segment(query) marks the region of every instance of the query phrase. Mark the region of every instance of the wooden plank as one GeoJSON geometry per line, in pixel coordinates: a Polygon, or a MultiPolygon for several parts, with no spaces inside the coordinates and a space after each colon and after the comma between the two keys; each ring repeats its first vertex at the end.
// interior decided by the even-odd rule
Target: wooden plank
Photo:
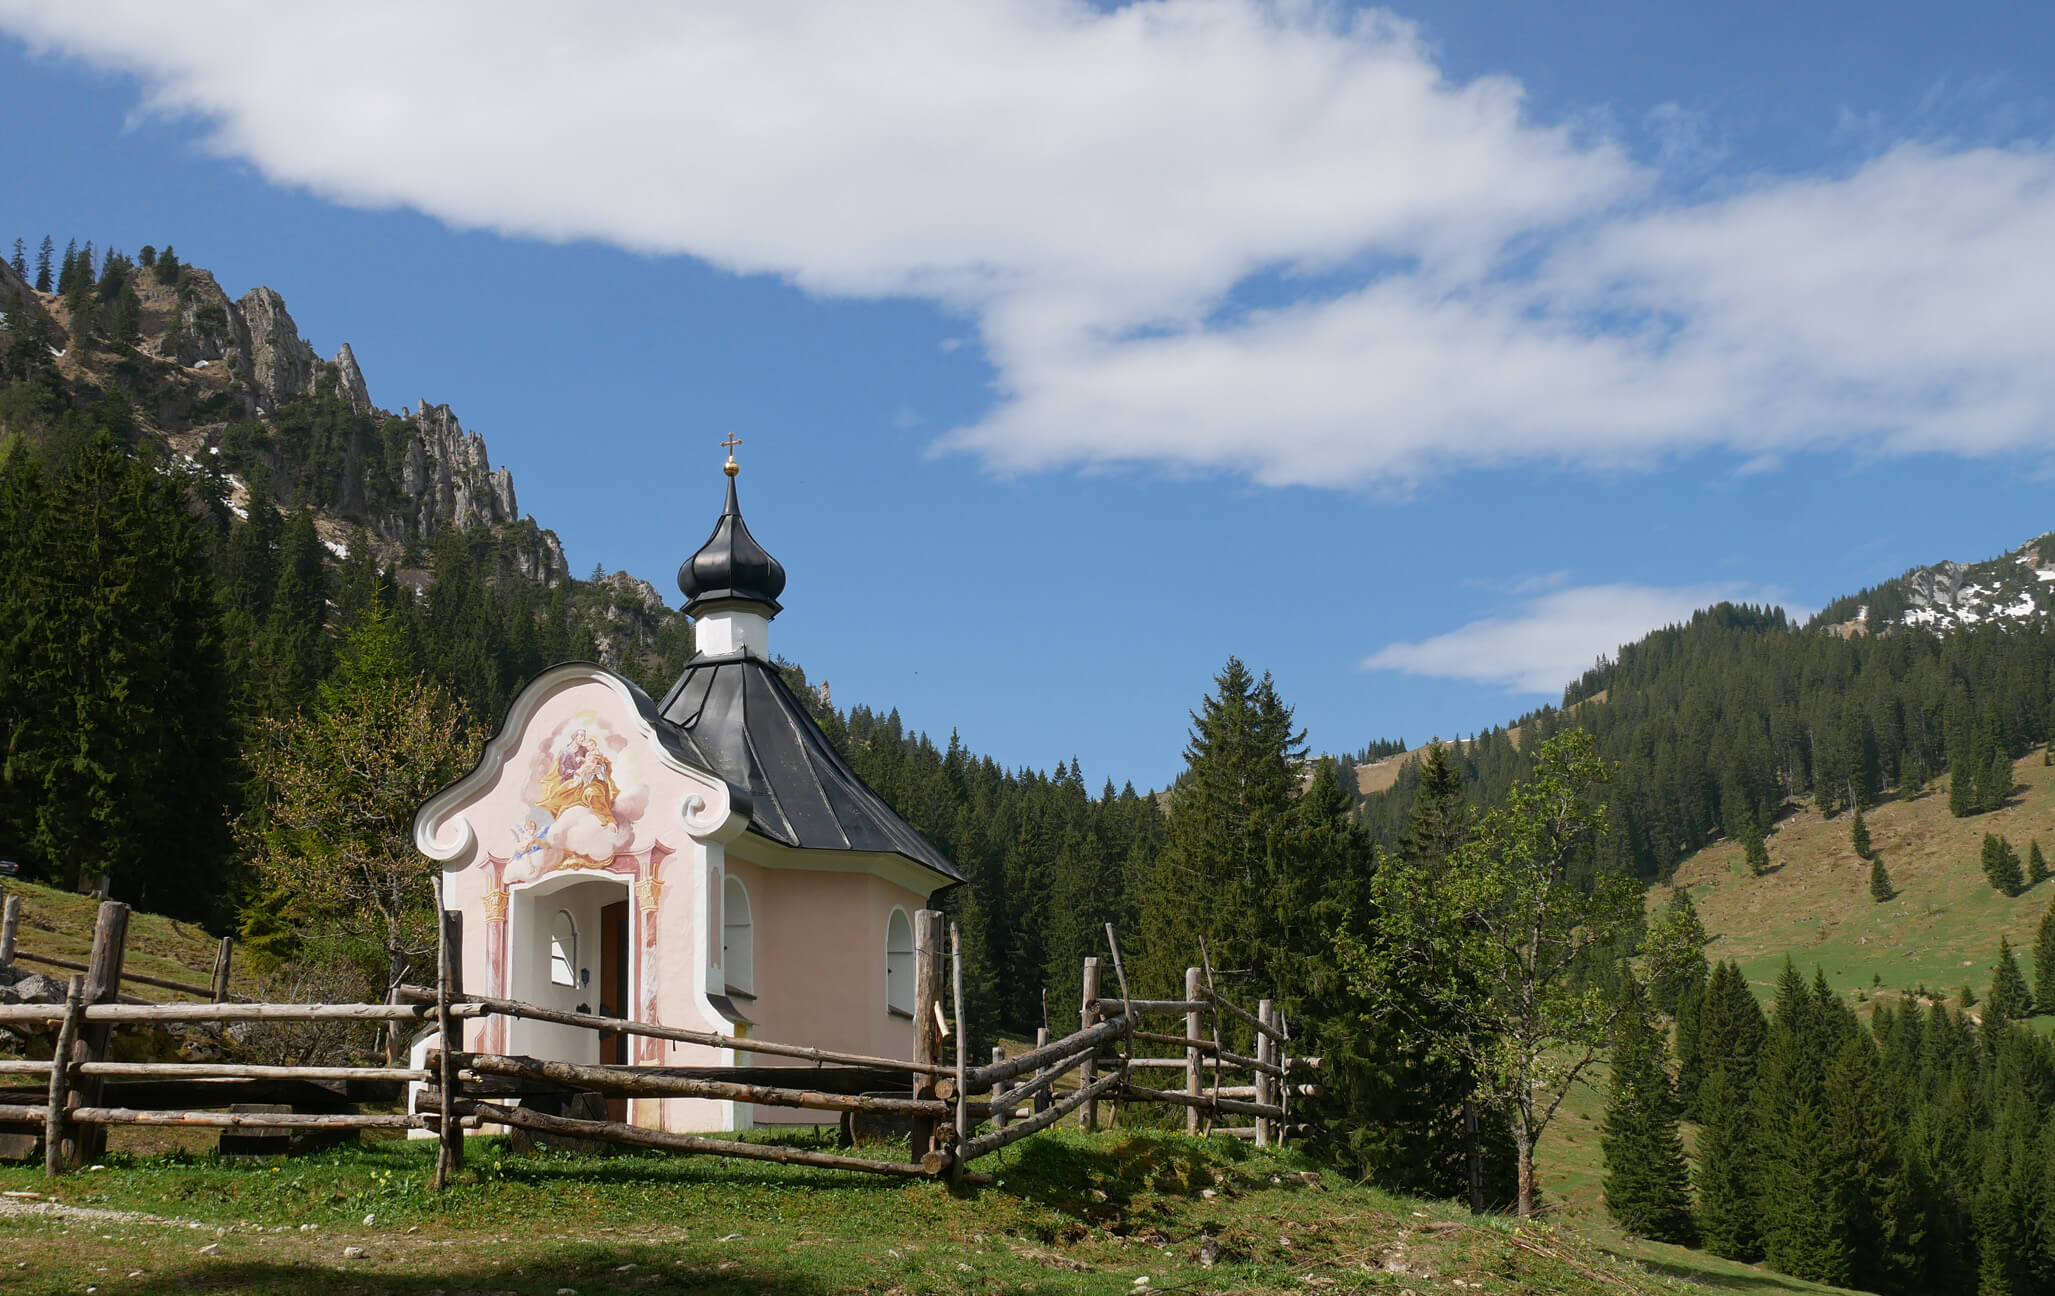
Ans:
{"type": "MultiPolygon", "coordinates": [[[[586,1121],[547,1115],[527,1108],[480,1102],[473,1104],[480,1120],[543,1132],[674,1152],[715,1155],[788,1164],[805,1165],[903,1177],[929,1177],[929,1172],[917,1164],[893,1161],[874,1161],[778,1145],[745,1143],[651,1129],[614,1122],[586,1121]]],[[[972,1182],[990,1182],[989,1176],[966,1175],[972,1182]]]]}
{"type": "MultiPolygon", "coordinates": [[[[123,983],[135,983],[205,997],[213,996],[211,988],[130,971],[123,971],[123,983]]],[[[89,964],[73,960],[25,951],[17,951],[15,957],[22,961],[69,970],[87,971],[89,964]]]]}
{"type": "Polygon", "coordinates": [[[1120,1037],[1131,1023],[1131,1018],[1113,1017],[1093,1027],[1020,1054],[972,1073],[968,1080],[973,1088],[983,1088],[996,1081],[1009,1080],[1086,1049],[1095,1049],[1109,1039],[1120,1037]]]}
{"type": "MultiPolygon", "coordinates": [[[[105,1025],[135,1025],[139,1023],[192,1023],[196,1021],[423,1021],[434,1014],[433,1004],[118,1004],[103,1002],[86,1006],[86,1023],[105,1025]]],[[[457,1017],[484,1017],[474,1004],[457,1004],[452,1009],[457,1017]]],[[[0,1021],[7,1021],[13,1003],[0,1009],[0,1021]]]]}
{"type": "Polygon", "coordinates": [[[1088,1051],[1057,1059],[1015,1088],[998,1094],[992,1101],[993,1108],[1009,1110],[1030,1095],[1035,1099],[1035,1111],[1046,1110],[1048,1093],[1055,1080],[1091,1056],[1092,1052],[1088,1051]]]}
{"type": "Polygon", "coordinates": [[[1196,1010],[1209,1010],[1213,1005],[1211,1001],[1203,1000],[1110,999],[1102,997],[1096,1005],[1103,1011],[1119,1010],[1123,1003],[1131,1004],[1134,1013],[1151,1015],[1164,1014],[1186,1014],[1196,1010]]]}
{"type": "Polygon", "coordinates": [[[1207,992],[1210,1003],[1240,1020],[1281,1044],[1288,1044],[1288,1040],[1280,1030],[1245,1010],[1235,1005],[1222,996],[1207,992]]]}
{"type": "MultiPolygon", "coordinates": [[[[677,1041],[777,1057],[789,1057],[822,1065],[841,1065],[875,1067],[904,1073],[953,1074],[953,1065],[872,1056],[666,1026],[588,1013],[566,1012],[519,1001],[474,995],[463,1003],[453,1005],[452,1012],[459,1017],[506,1015],[598,1030],[677,1041]]],[[[432,1005],[434,991],[404,984],[397,992],[401,999],[432,1005]]],[[[416,1010],[425,1014],[427,1007],[416,1010]]]]}
{"type": "Polygon", "coordinates": [[[1019,1122],[969,1141],[959,1149],[959,1157],[966,1163],[998,1150],[1019,1139],[1054,1125],[1086,1102],[1123,1084],[1126,1074],[1123,1068],[1098,1079],[1092,1086],[1081,1088],[1046,1110],[1019,1122]]]}
{"type": "Polygon", "coordinates": [[[1152,1089],[1128,1084],[1124,1091],[1124,1096],[1135,1100],[1167,1103],[1189,1107],[1214,1108],[1224,1111],[1255,1116],[1281,1116],[1281,1109],[1272,1106],[1223,1098],[1216,1102],[1209,1094],[1192,1095],[1185,1092],[1152,1089]]]}
{"type": "Polygon", "coordinates": [[[402,1113],[317,1114],[297,1113],[196,1111],[161,1111],[106,1107],[90,1107],[71,1110],[69,1120],[80,1125],[102,1128],[113,1125],[174,1126],[220,1128],[356,1129],[379,1128],[424,1128],[428,1122],[419,1117],[402,1113]]]}
{"type": "Polygon", "coordinates": [[[80,1074],[109,1078],[176,1079],[227,1079],[324,1081],[427,1082],[435,1077],[426,1069],[375,1067],[262,1065],[213,1062],[195,1063],[146,1063],[100,1062],[80,1065],[80,1074]]]}
{"type": "MultiPolygon", "coordinates": [[[[742,1084],[638,1071],[629,1068],[500,1055],[466,1054],[454,1060],[480,1074],[549,1081],[576,1090],[635,1097],[685,1097],[757,1103],[761,1105],[897,1115],[948,1116],[952,1105],[941,1100],[897,1098],[742,1084]]],[[[982,1115],[989,1110],[987,1103],[970,1105],[982,1115]]],[[[431,1061],[442,1061],[431,1052],[431,1061]]]]}

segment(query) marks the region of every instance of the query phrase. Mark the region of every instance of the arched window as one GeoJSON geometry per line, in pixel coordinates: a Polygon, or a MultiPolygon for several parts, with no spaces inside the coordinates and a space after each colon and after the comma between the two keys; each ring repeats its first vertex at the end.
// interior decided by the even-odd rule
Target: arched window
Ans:
{"type": "Polygon", "coordinates": [[[577,986],[578,954],[577,928],[574,919],[567,911],[559,910],[553,920],[550,935],[550,980],[553,985],[572,987],[577,986]]]}
{"type": "Polygon", "coordinates": [[[915,996],[914,982],[915,970],[914,941],[912,924],[905,910],[896,907],[892,912],[888,924],[886,960],[888,1010],[910,1017],[913,1013],[915,996]]]}
{"type": "Polygon", "coordinates": [[[754,994],[753,971],[753,926],[748,895],[742,883],[731,874],[726,878],[723,897],[723,970],[728,988],[747,994],[754,994]]]}

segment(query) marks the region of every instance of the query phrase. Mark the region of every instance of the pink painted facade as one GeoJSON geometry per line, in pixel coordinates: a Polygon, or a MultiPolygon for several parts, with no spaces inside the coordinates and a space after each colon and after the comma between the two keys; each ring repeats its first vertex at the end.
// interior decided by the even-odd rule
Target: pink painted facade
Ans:
{"type": "MultiPolygon", "coordinates": [[[[640,1021],[894,1057],[911,1056],[912,1030],[901,987],[910,984],[910,919],[942,880],[898,853],[799,849],[750,831],[747,797],[668,743],[647,699],[604,668],[575,663],[548,671],[523,690],[475,771],[425,804],[416,822],[416,844],[443,866],[447,903],[464,921],[463,981],[470,990],[572,1010],[605,1011],[612,955],[619,955],[629,1015],[640,1021]],[[625,908],[625,918],[609,924],[613,904],[625,908]]],[[[583,1061],[602,1060],[595,1031],[495,1017],[465,1024],[463,1048],[583,1061]]],[[[632,1101],[630,1121],[671,1131],[737,1129],[761,1122],[821,1119],[818,1113],[758,1110],[731,1103],[669,1099],[632,1101]]],[[[627,1061],[653,1065],[772,1064],[776,1059],[647,1039],[629,1039],[627,1061]]]]}

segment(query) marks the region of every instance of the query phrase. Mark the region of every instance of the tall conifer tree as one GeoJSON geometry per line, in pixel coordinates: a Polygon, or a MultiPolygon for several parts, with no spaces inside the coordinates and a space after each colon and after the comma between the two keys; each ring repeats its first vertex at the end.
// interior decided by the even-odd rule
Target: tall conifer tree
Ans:
{"type": "Polygon", "coordinates": [[[1627,1003],[1620,1017],[1611,1060],[1611,1073],[1602,1139],[1606,1170],[1604,1189],[1607,1212],[1622,1228],[1657,1240],[1687,1245],[1695,1240],[1687,1167],[1678,1124],[1679,1115],[1662,1039],[1649,1020],[1649,1007],[1637,985],[1630,978],[1627,1003]]]}
{"type": "Polygon", "coordinates": [[[2044,1012],[2055,1012],[2055,901],[2051,901],[2037,929],[2034,951],[2034,965],[2035,973],[2034,996],[2037,1006],[2044,1012]]]}

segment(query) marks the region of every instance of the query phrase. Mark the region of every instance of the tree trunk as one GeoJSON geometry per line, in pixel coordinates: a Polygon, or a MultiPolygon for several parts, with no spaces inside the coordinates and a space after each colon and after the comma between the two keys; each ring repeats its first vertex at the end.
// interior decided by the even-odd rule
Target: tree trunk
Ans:
{"type": "MultiPolygon", "coordinates": [[[[398,988],[405,982],[408,966],[404,953],[400,948],[397,931],[388,935],[388,1002],[397,1002],[398,988]]],[[[405,1052],[405,1023],[392,1021],[385,1024],[385,1054],[388,1065],[398,1065],[403,1059],[405,1052]]]]}
{"type": "Polygon", "coordinates": [[[1533,1153],[1534,1147],[1523,1101],[1517,1105],[1512,1122],[1512,1131],[1517,1153],[1517,1215],[1522,1218],[1531,1218],[1534,1212],[1535,1177],[1533,1153]]]}

